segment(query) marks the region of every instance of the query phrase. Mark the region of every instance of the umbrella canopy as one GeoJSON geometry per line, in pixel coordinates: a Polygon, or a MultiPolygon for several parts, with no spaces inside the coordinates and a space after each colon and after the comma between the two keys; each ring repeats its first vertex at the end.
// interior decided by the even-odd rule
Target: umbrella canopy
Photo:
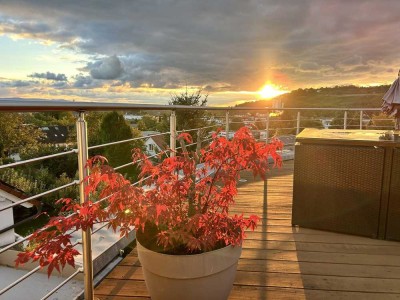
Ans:
{"type": "Polygon", "coordinates": [[[400,79],[400,70],[399,73],[399,77],[394,81],[389,89],[383,97],[382,110],[384,113],[391,117],[395,117],[396,119],[396,124],[395,129],[400,129],[400,79]]]}

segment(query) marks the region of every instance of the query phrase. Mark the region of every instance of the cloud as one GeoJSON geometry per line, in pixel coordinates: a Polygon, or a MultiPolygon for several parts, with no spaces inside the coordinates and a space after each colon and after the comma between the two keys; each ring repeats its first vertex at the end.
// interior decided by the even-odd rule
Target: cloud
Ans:
{"type": "Polygon", "coordinates": [[[91,88],[101,85],[100,81],[118,80],[121,84],[136,88],[145,86],[163,88],[181,87],[186,85],[204,87],[210,91],[256,91],[269,80],[289,88],[356,83],[385,82],[392,80],[393,75],[387,69],[397,69],[400,65],[400,55],[396,45],[400,44],[400,35],[396,34],[400,25],[400,0],[365,1],[345,0],[303,0],[289,1],[255,0],[248,1],[236,0],[169,0],[154,2],[142,0],[121,2],[117,5],[111,1],[81,1],[75,0],[60,2],[48,0],[39,1],[15,0],[3,2],[0,20],[0,32],[39,40],[54,41],[71,51],[88,54],[92,58],[84,70],[87,74],[72,79],[71,88],[91,88]]]}
{"type": "Polygon", "coordinates": [[[57,81],[66,81],[68,80],[66,75],[64,74],[56,74],[51,72],[41,73],[36,73],[36,72],[29,75],[27,76],[29,77],[43,79],[57,81]]]}
{"type": "Polygon", "coordinates": [[[235,88],[229,85],[225,84],[217,84],[219,83],[212,85],[207,85],[202,88],[203,91],[207,93],[212,92],[221,92],[234,91],[235,89],[235,88]]]}
{"type": "Polygon", "coordinates": [[[9,16],[5,16],[0,14],[0,34],[9,34],[16,37],[21,38],[37,39],[38,40],[44,41],[67,42],[68,44],[72,43],[77,37],[72,31],[66,30],[64,28],[61,24],[56,21],[50,21],[49,16],[40,16],[39,19],[32,18],[33,14],[29,17],[22,17],[22,19],[15,18],[15,15],[9,16]],[[46,22],[41,20],[49,20],[46,22]]]}
{"type": "Polygon", "coordinates": [[[299,69],[303,71],[316,71],[320,69],[320,66],[315,62],[304,62],[300,64],[299,69]]]}
{"type": "Polygon", "coordinates": [[[5,80],[0,80],[0,87],[5,88],[15,88],[28,87],[33,85],[37,82],[32,81],[20,80],[15,80],[3,79],[5,80]]]}
{"type": "Polygon", "coordinates": [[[12,87],[24,87],[29,86],[33,83],[32,82],[20,80],[15,80],[17,81],[13,81],[10,85],[12,87]]]}
{"type": "Polygon", "coordinates": [[[123,74],[124,70],[120,61],[117,56],[113,55],[113,56],[108,57],[98,61],[94,63],[89,63],[87,67],[90,71],[92,78],[97,79],[109,80],[110,79],[117,79],[123,74]]]}
{"type": "Polygon", "coordinates": [[[62,89],[67,88],[69,87],[68,83],[65,81],[57,81],[55,82],[54,82],[49,86],[57,89],[62,89]]]}
{"type": "Polygon", "coordinates": [[[73,85],[74,88],[90,88],[92,85],[94,81],[93,80],[90,76],[85,76],[81,74],[74,77],[74,79],[75,81],[73,85]]]}

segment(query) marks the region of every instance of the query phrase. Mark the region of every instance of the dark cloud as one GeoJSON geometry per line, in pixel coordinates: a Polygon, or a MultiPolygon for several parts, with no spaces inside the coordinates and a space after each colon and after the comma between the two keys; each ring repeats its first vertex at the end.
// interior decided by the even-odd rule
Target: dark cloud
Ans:
{"type": "Polygon", "coordinates": [[[359,55],[352,55],[354,56],[344,58],[343,60],[339,62],[339,65],[346,66],[350,66],[361,65],[363,62],[363,60],[361,56],[359,55]]]}
{"type": "Polygon", "coordinates": [[[50,86],[54,88],[59,89],[68,88],[69,86],[67,82],[63,81],[57,81],[53,83],[50,86]]]}
{"type": "Polygon", "coordinates": [[[62,47],[89,54],[101,59],[93,59],[85,69],[92,76],[75,78],[74,87],[91,87],[100,85],[96,80],[118,80],[133,87],[150,86],[162,88],[189,85],[203,86],[210,90],[224,90],[227,86],[234,90],[258,90],[267,80],[278,80],[289,88],[358,82],[376,81],[376,74],[383,72],[381,81],[386,82],[391,75],[386,71],[391,68],[397,69],[400,65],[400,53],[397,47],[400,42],[400,35],[396,34],[400,26],[400,0],[367,1],[347,0],[307,0],[285,1],[263,0],[205,0],[125,1],[116,3],[104,0],[95,2],[74,0],[61,2],[49,0],[35,1],[12,0],[1,2],[0,32],[19,34],[32,38],[59,42],[62,47]]]}
{"type": "Polygon", "coordinates": [[[0,81],[0,87],[9,88],[13,88],[28,87],[33,85],[37,82],[32,81],[20,80],[12,80],[6,79],[0,81]]]}
{"type": "Polygon", "coordinates": [[[320,66],[315,62],[305,62],[300,64],[299,69],[305,71],[313,71],[320,70],[320,66]]]}
{"type": "Polygon", "coordinates": [[[93,79],[89,76],[85,76],[81,74],[76,76],[75,75],[74,80],[75,80],[73,86],[75,88],[89,88],[91,87],[93,83],[93,79]]]}
{"type": "Polygon", "coordinates": [[[91,89],[101,87],[103,86],[102,80],[98,80],[94,79],[90,76],[80,74],[73,77],[73,83],[70,87],[69,85],[70,88],[87,89],[91,89]]]}
{"type": "Polygon", "coordinates": [[[20,80],[15,80],[17,81],[13,81],[10,85],[10,87],[24,87],[29,86],[33,83],[32,82],[20,80]]]}
{"type": "Polygon", "coordinates": [[[52,30],[51,26],[45,23],[34,21],[30,21],[16,20],[11,18],[1,17],[0,15],[1,29],[3,32],[19,34],[28,33],[32,35],[44,33],[50,33],[52,30]]]}
{"type": "Polygon", "coordinates": [[[36,73],[36,72],[27,76],[29,77],[43,79],[57,81],[66,81],[68,80],[66,75],[64,74],[56,74],[51,72],[41,73],[36,73]]]}
{"type": "Polygon", "coordinates": [[[207,85],[202,88],[203,91],[208,93],[209,92],[222,92],[235,91],[235,87],[233,87],[229,85],[207,85]]]}
{"type": "Polygon", "coordinates": [[[95,79],[102,79],[106,80],[111,79],[117,79],[123,74],[124,70],[118,57],[114,55],[95,62],[93,63],[89,63],[87,67],[90,71],[91,76],[95,79]]]}
{"type": "MultiPolygon", "coordinates": [[[[67,29],[65,31],[63,27],[58,21],[50,21],[49,16],[42,16],[38,19],[33,18],[29,17],[27,18],[23,17],[20,19],[16,19],[13,15],[8,17],[2,16],[0,11],[0,33],[16,34],[26,38],[55,41],[58,42],[66,42],[69,44],[73,44],[75,40],[80,38],[72,32],[67,29]],[[41,20],[49,20],[46,22],[41,20]]],[[[3,4],[2,8],[8,7],[3,4]]]]}

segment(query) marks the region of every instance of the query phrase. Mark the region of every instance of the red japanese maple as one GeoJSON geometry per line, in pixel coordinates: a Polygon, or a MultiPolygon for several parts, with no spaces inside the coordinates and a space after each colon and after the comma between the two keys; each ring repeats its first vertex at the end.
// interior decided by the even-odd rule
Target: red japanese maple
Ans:
{"type": "MultiPolygon", "coordinates": [[[[245,127],[237,131],[233,139],[229,141],[214,134],[211,145],[193,152],[186,151],[185,143],[181,142],[184,152],[165,159],[159,164],[154,164],[139,150],[134,150],[133,161],[141,166],[140,185],[133,185],[120,174],[115,172],[102,157],[96,157],[87,162],[90,174],[86,179],[86,193],[92,200],[82,205],[78,204],[70,199],[62,199],[64,212],[73,212],[68,217],[60,216],[52,218],[46,227],[34,233],[30,239],[31,249],[19,254],[15,265],[31,260],[39,262],[41,266],[48,266],[48,275],[55,268],[59,270],[67,264],[74,266],[74,258],[78,253],[71,241],[71,232],[81,229],[92,228],[95,223],[108,222],[109,227],[125,236],[136,227],[140,242],[147,247],[170,254],[187,254],[204,252],[228,245],[240,245],[244,237],[244,231],[248,228],[254,230],[259,218],[253,215],[246,219],[243,215],[230,214],[229,209],[234,203],[234,197],[237,193],[237,183],[242,170],[251,170],[255,176],[265,177],[269,165],[268,158],[272,156],[275,166],[281,166],[281,157],[276,151],[282,147],[281,141],[275,140],[268,144],[256,141],[252,136],[250,130],[245,127]]],[[[180,141],[192,142],[189,134],[181,134],[180,141]]]]}

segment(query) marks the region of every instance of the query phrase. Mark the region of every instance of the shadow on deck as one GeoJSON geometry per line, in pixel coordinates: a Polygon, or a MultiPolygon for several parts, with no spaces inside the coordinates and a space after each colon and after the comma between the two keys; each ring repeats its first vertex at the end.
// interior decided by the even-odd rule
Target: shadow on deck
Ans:
{"type": "MultiPolygon", "coordinates": [[[[245,241],[234,286],[229,299],[375,299],[400,299],[400,243],[295,227],[291,227],[291,219],[293,180],[293,161],[287,161],[282,169],[271,172],[267,183],[260,180],[254,180],[249,176],[243,176],[249,180],[240,185],[235,211],[262,216],[262,222],[254,232],[249,232],[245,241]],[[267,189],[268,197],[264,196],[267,189]]],[[[132,300],[149,298],[135,249],[100,283],[95,292],[98,299],[132,300]]]]}

